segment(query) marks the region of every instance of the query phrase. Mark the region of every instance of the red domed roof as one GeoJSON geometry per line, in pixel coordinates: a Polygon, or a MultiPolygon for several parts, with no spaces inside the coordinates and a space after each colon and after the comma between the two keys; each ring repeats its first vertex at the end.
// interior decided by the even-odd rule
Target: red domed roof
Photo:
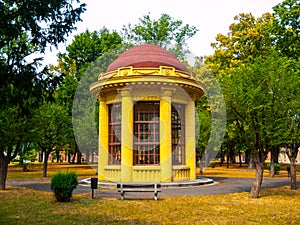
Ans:
{"type": "Polygon", "coordinates": [[[188,72],[186,66],[182,63],[170,52],[156,45],[150,44],[145,44],[136,46],[124,52],[113,62],[107,67],[107,72],[111,71],[116,70],[121,67],[130,66],[137,68],[149,67],[170,66],[174,67],[179,70],[183,71],[188,72]]]}

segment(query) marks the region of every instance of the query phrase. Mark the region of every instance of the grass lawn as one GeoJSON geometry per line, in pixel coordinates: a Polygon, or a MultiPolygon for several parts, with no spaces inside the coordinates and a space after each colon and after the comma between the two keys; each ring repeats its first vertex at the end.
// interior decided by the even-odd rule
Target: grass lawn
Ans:
{"type": "Polygon", "coordinates": [[[179,197],[165,198],[158,201],[150,200],[119,200],[107,198],[97,198],[93,200],[90,196],[78,195],[74,195],[71,203],[57,203],[54,198],[53,194],[39,191],[35,191],[23,188],[8,187],[8,190],[0,191],[0,224],[111,224],[300,224],[300,209],[299,205],[300,197],[300,190],[292,191],[285,187],[263,190],[259,199],[249,199],[249,193],[240,193],[220,195],[179,197]]]}
{"type": "MultiPolygon", "coordinates": [[[[238,164],[230,164],[228,168],[225,164],[222,167],[217,165],[214,169],[210,167],[204,169],[204,176],[230,177],[245,178],[254,178],[255,174],[255,169],[248,169],[248,167],[245,163],[241,168],[238,164]]],[[[95,176],[97,165],[95,164],[80,164],[58,163],[49,163],[48,168],[47,177],[50,178],[59,171],[64,171],[68,170],[75,171],[79,178],[95,176]]],[[[8,171],[8,179],[38,179],[42,178],[42,163],[31,163],[26,166],[30,170],[27,172],[23,172],[22,167],[17,164],[10,164],[8,171]]],[[[287,177],[287,172],[283,166],[278,175],[274,176],[278,178],[281,177],[287,177]]],[[[264,171],[264,177],[269,177],[269,172],[266,168],[264,171]]],[[[300,179],[300,168],[298,165],[297,170],[297,174],[300,179]]]]}
{"type": "MultiPolygon", "coordinates": [[[[215,168],[213,168],[209,167],[204,169],[204,174],[202,175],[208,176],[225,177],[246,178],[254,178],[255,176],[255,169],[249,169],[247,164],[243,164],[241,168],[238,164],[230,164],[228,168],[227,168],[226,164],[223,164],[223,166],[218,166],[217,164],[215,168]]],[[[282,165],[280,171],[278,172],[280,173],[275,175],[276,178],[287,178],[288,174],[286,169],[284,165],[282,165]]],[[[264,172],[264,177],[270,177],[269,169],[265,169],[264,172]]],[[[300,166],[297,166],[297,178],[299,177],[300,179],[300,166]]]]}
{"type": "MultiPolygon", "coordinates": [[[[75,171],[79,178],[95,176],[96,170],[96,164],[80,164],[58,163],[48,163],[47,177],[50,178],[56,173],[59,171],[65,171],[69,170],[71,171],[75,171]]],[[[43,164],[41,163],[29,163],[31,164],[27,164],[28,172],[23,172],[23,171],[22,167],[17,164],[9,164],[7,179],[41,179],[42,177],[42,172],[43,164]]]]}
{"type": "MultiPolygon", "coordinates": [[[[91,199],[90,194],[86,195],[74,194],[71,203],[57,203],[52,193],[37,191],[19,187],[8,187],[8,190],[0,191],[0,224],[300,224],[300,190],[292,191],[287,187],[267,189],[261,191],[261,197],[257,199],[253,199],[249,198],[249,193],[239,193],[218,195],[204,196],[170,197],[163,198],[158,201],[150,200],[120,200],[113,198],[101,198],[91,199]]],[[[253,177],[252,171],[246,171],[249,169],[233,166],[227,169],[220,167],[206,169],[203,173],[219,176],[229,176],[235,173],[239,174],[244,177],[253,177]]],[[[71,169],[77,171],[82,177],[94,175],[94,170],[87,165],[82,165],[77,168],[76,165],[63,165],[51,164],[49,168],[49,176],[59,170],[71,169]]],[[[41,178],[41,172],[38,166],[31,172],[21,172],[22,168],[12,167],[11,166],[8,179],[20,178],[22,173],[33,173],[33,178],[41,178]]]]}

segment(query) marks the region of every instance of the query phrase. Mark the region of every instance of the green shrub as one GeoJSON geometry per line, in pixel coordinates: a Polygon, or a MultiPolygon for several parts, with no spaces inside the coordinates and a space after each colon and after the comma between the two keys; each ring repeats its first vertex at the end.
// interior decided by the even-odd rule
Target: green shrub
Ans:
{"type": "MultiPolygon", "coordinates": [[[[275,174],[279,174],[280,168],[280,164],[276,163],[274,163],[275,174]]],[[[267,169],[270,170],[270,163],[267,164],[267,169]]]]}
{"type": "Polygon", "coordinates": [[[77,187],[78,183],[77,176],[75,172],[70,172],[68,171],[64,173],[60,172],[59,172],[52,177],[51,182],[51,190],[53,191],[57,201],[60,202],[69,202],[72,196],[72,194],[73,190],[77,187]]]}
{"type": "Polygon", "coordinates": [[[210,161],[210,166],[211,168],[215,168],[216,162],[212,161],[211,163],[210,161]]]}

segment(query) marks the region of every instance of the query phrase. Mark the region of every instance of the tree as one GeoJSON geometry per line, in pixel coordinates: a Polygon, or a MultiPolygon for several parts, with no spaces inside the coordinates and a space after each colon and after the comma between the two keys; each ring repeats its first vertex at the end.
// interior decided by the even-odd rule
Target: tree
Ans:
{"type": "Polygon", "coordinates": [[[205,96],[197,101],[196,102],[196,107],[198,115],[198,119],[200,124],[199,129],[199,136],[197,142],[197,151],[200,150],[197,155],[205,157],[201,157],[202,164],[205,163],[205,167],[208,166],[210,161],[216,158],[222,143],[225,131],[226,125],[226,115],[225,102],[222,93],[221,89],[218,83],[215,75],[209,70],[207,66],[203,64],[203,59],[197,58],[195,66],[191,68],[191,71],[196,74],[197,79],[204,87],[205,96]]]}
{"type": "Polygon", "coordinates": [[[4,111],[0,111],[0,144],[1,148],[0,153],[0,189],[5,189],[5,184],[7,173],[8,165],[12,159],[14,159],[24,146],[28,144],[30,140],[31,129],[32,129],[31,125],[28,121],[28,117],[26,115],[21,117],[19,114],[19,109],[16,107],[10,107],[4,111]]]}
{"type": "Polygon", "coordinates": [[[209,104],[208,104],[206,96],[204,96],[201,98],[196,100],[196,113],[197,117],[196,118],[197,124],[196,129],[197,133],[196,146],[196,155],[198,160],[200,160],[200,174],[204,173],[203,172],[203,166],[204,162],[207,163],[207,159],[205,159],[205,153],[208,143],[211,131],[211,114],[209,104]]]}
{"type": "Polygon", "coordinates": [[[5,189],[5,184],[8,164],[19,152],[24,141],[22,138],[26,136],[27,128],[27,120],[35,107],[45,95],[50,93],[56,85],[58,78],[49,76],[46,70],[41,71],[37,69],[42,58],[37,55],[44,53],[46,47],[51,46],[56,46],[61,42],[65,41],[66,36],[75,29],[74,24],[80,20],[80,16],[85,10],[85,4],[80,4],[78,0],[76,7],[73,0],[51,0],[39,1],[35,0],[21,1],[14,1],[6,0],[0,2],[0,34],[1,38],[0,43],[0,101],[1,121],[6,121],[11,120],[12,124],[5,127],[1,132],[5,133],[0,148],[0,189],[5,189]],[[19,133],[18,138],[9,134],[19,133]],[[14,113],[14,115],[9,114],[14,113]]]}
{"type": "Polygon", "coordinates": [[[99,57],[110,50],[118,47],[122,42],[120,35],[115,31],[110,31],[104,27],[98,31],[91,32],[88,30],[75,36],[71,44],[66,47],[66,53],[58,53],[59,61],[64,65],[60,65],[63,70],[60,71],[63,73],[71,73],[79,80],[91,63],[95,61],[99,57]]]}
{"type": "Polygon", "coordinates": [[[292,190],[297,190],[296,173],[296,158],[299,153],[300,143],[300,96],[299,84],[300,86],[300,65],[299,60],[295,60],[290,58],[290,59],[286,61],[286,65],[289,69],[289,79],[286,79],[286,82],[289,82],[289,91],[283,89],[282,93],[281,101],[289,103],[285,105],[283,104],[281,109],[284,113],[283,118],[280,122],[280,137],[279,135],[280,142],[279,146],[283,148],[288,157],[290,161],[290,177],[291,183],[290,185],[292,190]]]}
{"type": "MultiPolygon", "coordinates": [[[[65,53],[59,53],[58,56],[59,58],[57,66],[52,66],[52,70],[56,73],[63,75],[64,79],[62,83],[56,91],[56,95],[58,103],[66,106],[70,115],[72,111],[72,102],[79,82],[86,71],[91,65],[98,58],[110,50],[118,47],[122,42],[122,40],[118,33],[115,31],[110,32],[107,28],[103,28],[99,31],[89,32],[88,30],[82,33],[75,36],[71,44],[67,46],[65,53]]],[[[91,80],[92,83],[96,80],[91,80]]]]}
{"type": "Polygon", "coordinates": [[[188,51],[186,41],[190,38],[194,36],[198,30],[195,26],[190,26],[189,24],[183,25],[183,22],[181,20],[177,20],[173,18],[167,14],[163,13],[158,20],[152,20],[149,14],[144,16],[138,20],[141,22],[135,25],[128,24],[127,26],[123,26],[123,34],[124,40],[130,43],[136,44],[141,44],[150,43],[158,45],[161,47],[169,50],[177,56],[182,58],[188,51]],[[173,43],[174,47],[170,47],[173,43]]]}
{"type": "MultiPolygon", "coordinates": [[[[90,111],[95,110],[96,105],[95,101],[91,96],[89,92],[89,85],[97,80],[98,74],[105,71],[108,65],[117,57],[114,56],[108,60],[96,61],[100,58],[105,58],[105,53],[109,55],[107,52],[113,49],[117,49],[122,43],[122,39],[116,31],[110,32],[107,28],[103,28],[99,31],[90,32],[88,30],[76,36],[70,45],[67,46],[65,53],[59,53],[59,60],[57,66],[52,66],[53,71],[64,76],[64,79],[62,83],[56,91],[56,99],[57,103],[66,107],[70,120],[69,126],[72,126],[72,109],[75,116],[74,120],[76,124],[76,117],[80,119],[77,122],[81,124],[77,130],[77,126],[74,126],[75,131],[80,132],[82,138],[78,144],[78,138],[74,137],[73,141],[76,147],[77,156],[81,156],[81,152],[88,155],[93,152],[94,152],[97,145],[97,138],[93,139],[92,133],[88,133],[95,127],[94,113],[93,118],[89,118],[90,111]],[[76,109],[74,113],[74,103],[81,106],[76,109]],[[80,145],[80,143],[90,143],[86,145],[84,144],[80,145]],[[92,146],[91,148],[86,146],[92,146]]],[[[81,163],[81,157],[78,157],[78,163],[81,163]]],[[[73,135],[73,131],[69,132],[73,135]]]]}
{"type": "Polygon", "coordinates": [[[239,160],[240,168],[242,165],[242,159],[241,155],[244,153],[246,154],[248,149],[247,145],[245,143],[245,136],[244,132],[243,127],[240,120],[239,120],[230,113],[230,109],[228,108],[227,110],[228,114],[229,114],[227,118],[228,124],[227,128],[226,133],[222,147],[224,152],[227,153],[227,167],[229,167],[229,163],[231,162],[235,162],[235,156],[239,155],[239,160]]]}
{"type": "MultiPolygon", "coordinates": [[[[216,39],[216,42],[211,45],[215,48],[215,52],[213,55],[206,58],[205,62],[216,75],[218,81],[223,85],[223,92],[225,92],[228,113],[231,122],[237,122],[243,129],[243,133],[248,139],[247,147],[251,150],[252,156],[251,158],[257,160],[254,164],[256,168],[256,184],[253,186],[256,191],[251,192],[253,197],[258,196],[260,185],[262,180],[263,164],[267,153],[271,148],[268,143],[266,147],[265,144],[270,142],[260,140],[261,133],[266,131],[257,132],[261,129],[261,126],[255,127],[256,133],[251,133],[249,129],[249,124],[240,117],[247,115],[250,116],[249,112],[244,107],[243,111],[236,112],[236,106],[233,108],[231,100],[238,104],[246,104],[241,101],[233,101],[242,96],[238,94],[232,96],[232,92],[235,88],[232,82],[230,88],[224,88],[224,86],[228,85],[230,82],[239,80],[240,84],[242,83],[240,76],[247,73],[241,69],[244,68],[250,68],[252,64],[256,61],[258,57],[262,57],[268,55],[273,51],[274,41],[274,35],[270,32],[273,22],[273,16],[269,13],[265,13],[260,17],[256,18],[250,14],[241,14],[235,17],[236,22],[229,26],[230,32],[226,35],[219,34],[216,39]]],[[[262,82],[257,78],[243,75],[243,79],[248,80],[252,84],[255,82],[262,82]]],[[[252,99],[251,90],[249,89],[248,98],[252,99]]],[[[261,101],[251,102],[254,103],[261,104],[261,101]]],[[[257,113],[253,112],[253,117],[254,119],[257,113]]],[[[259,73],[269,74],[266,72],[260,71],[259,73]]],[[[253,86],[254,90],[259,90],[254,86],[253,86]]],[[[256,85],[261,88],[260,83],[256,85]]],[[[259,119],[266,118],[265,115],[259,119]]],[[[261,92],[252,93],[254,95],[261,92]]],[[[251,105],[246,105],[249,107],[254,107],[251,105]]],[[[262,100],[265,96],[261,96],[262,100]]],[[[255,124],[251,124],[253,128],[255,124]]],[[[225,136],[230,138],[230,135],[225,136]]],[[[255,126],[259,125],[257,122],[255,126]]],[[[242,110],[242,107],[238,109],[242,110]]]]}
{"type": "Polygon", "coordinates": [[[279,52],[288,57],[294,58],[295,59],[299,59],[300,55],[300,24],[299,20],[300,10],[300,2],[297,0],[286,0],[273,7],[274,13],[273,12],[274,18],[274,23],[272,31],[275,35],[276,41],[276,46],[279,52]]]}
{"type": "Polygon", "coordinates": [[[299,75],[295,73],[292,65],[296,62],[280,56],[275,51],[268,55],[258,57],[250,64],[245,64],[235,70],[232,76],[228,76],[222,80],[222,86],[224,90],[227,106],[236,118],[243,123],[243,128],[246,135],[246,142],[250,149],[254,157],[254,163],[256,171],[255,179],[251,191],[250,196],[254,198],[258,197],[263,177],[264,163],[267,154],[273,146],[277,146],[282,143],[283,133],[289,132],[284,125],[288,118],[292,118],[290,103],[292,101],[298,102],[299,109],[299,81],[300,83],[299,75]]]}
{"type": "Polygon", "coordinates": [[[36,125],[34,133],[35,135],[35,140],[34,142],[39,149],[40,149],[43,156],[43,177],[46,177],[47,171],[48,160],[49,156],[53,151],[61,149],[70,142],[72,138],[71,133],[72,128],[70,125],[68,114],[66,110],[62,107],[55,104],[44,103],[39,109],[35,111],[35,115],[33,117],[32,122],[36,125]]]}
{"type": "MultiPolygon", "coordinates": [[[[299,20],[300,12],[300,5],[299,1],[295,0],[286,0],[273,7],[274,13],[274,23],[272,31],[275,36],[276,42],[276,49],[283,55],[287,57],[295,59],[297,63],[300,56],[300,24],[299,20]]],[[[299,152],[300,143],[299,134],[299,102],[294,100],[289,102],[288,110],[289,114],[284,122],[286,131],[283,134],[284,139],[283,144],[285,151],[289,158],[290,162],[290,166],[291,190],[297,190],[296,175],[296,159],[299,152]]],[[[293,65],[294,70],[293,72],[299,76],[299,64],[295,63],[293,65]]],[[[295,93],[297,93],[296,91],[298,87],[295,85],[295,93]]]]}
{"type": "Polygon", "coordinates": [[[231,24],[229,28],[230,32],[226,35],[218,34],[215,42],[211,44],[215,51],[213,55],[206,58],[205,62],[216,76],[219,80],[224,76],[228,76],[233,72],[235,68],[246,62],[252,62],[256,57],[268,54],[273,44],[274,38],[270,30],[270,26],[273,22],[273,17],[269,12],[256,19],[252,14],[240,14],[234,17],[235,23],[231,24]]]}

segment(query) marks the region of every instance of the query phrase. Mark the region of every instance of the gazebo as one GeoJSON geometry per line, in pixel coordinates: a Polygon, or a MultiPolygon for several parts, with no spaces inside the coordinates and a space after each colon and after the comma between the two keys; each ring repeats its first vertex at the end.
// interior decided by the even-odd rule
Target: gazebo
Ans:
{"type": "Polygon", "coordinates": [[[187,70],[186,66],[182,63],[170,52],[152,44],[144,44],[131,48],[124,52],[113,62],[109,65],[105,73],[100,74],[97,81],[90,85],[90,91],[99,101],[99,148],[98,179],[114,182],[172,182],[196,179],[195,127],[195,100],[204,94],[202,84],[196,81],[195,76],[187,70]]]}

